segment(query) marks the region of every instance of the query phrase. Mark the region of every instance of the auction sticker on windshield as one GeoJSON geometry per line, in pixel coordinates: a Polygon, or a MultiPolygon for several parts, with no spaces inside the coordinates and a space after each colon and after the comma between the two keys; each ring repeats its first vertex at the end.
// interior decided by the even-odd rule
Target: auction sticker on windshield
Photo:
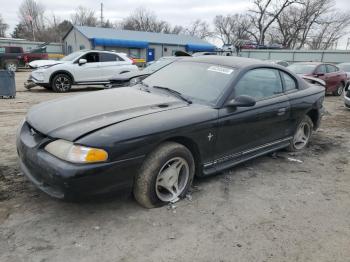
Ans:
{"type": "Polygon", "coordinates": [[[224,67],[216,66],[211,66],[208,68],[208,72],[209,71],[217,72],[225,74],[230,74],[234,71],[233,69],[229,69],[224,67]]]}

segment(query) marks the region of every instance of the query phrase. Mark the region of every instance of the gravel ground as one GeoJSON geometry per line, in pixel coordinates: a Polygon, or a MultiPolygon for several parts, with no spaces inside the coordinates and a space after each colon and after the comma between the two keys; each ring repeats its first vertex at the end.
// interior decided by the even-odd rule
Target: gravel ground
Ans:
{"type": "Polygon", "coordinates": [[[318,261],[350,261],[350,167],[349,163],[350,143],[350,111],[344,108],[342,98],[327,96],[325,104],[327,112],[321,127],[314,135],[308,148],[304,152],[293,154],[282,151],[272,155],[261,157],[221,174],[207,178],[195,180],[191,195],[173,206],[147,210],[138,206],[131,196],[118,196],[102,199],[87,200],[77,203],[68,203],[55,200],[38,191],[24,178],[18,168],[15,144],[16,128],[30,107],[42,101],[89,91],[94,93],[98,88],[79,88],[68,94],[56,94],[37,87],[29,92],[22,87],[29,72],[18,72],[16,76],[18,94],[16,99],[0,101],[0,261],[172,261],[318,261]],[[297,159],[303,163],[290,160],[297,159]]]}

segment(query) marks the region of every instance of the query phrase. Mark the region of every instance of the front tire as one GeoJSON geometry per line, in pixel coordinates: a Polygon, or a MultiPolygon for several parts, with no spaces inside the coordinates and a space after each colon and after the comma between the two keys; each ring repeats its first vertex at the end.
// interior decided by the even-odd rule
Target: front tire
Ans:
{"type": "Polygon", "coordinates": [[[57,74],[52,80],[51,86],[53,91],[56,92],[60,93],[67,92],[71,89],[72,84],[72,80],[71,77],[66,74],[57,74]]]}
{"type": "Polygon", "coordinates": [[[331,93],[335,96],[340,96],[342,95],[345,88],[345,87],[344,83],[340,83],[335,91],[334,91],[331,93]]]}
{"type": "Polygon", "coordinates": [[[146,208],[151,208],[158,207],[177,200],[183,198],[191,185],[195,172],[195,164],[194,159],[190,151],[184,146],[180,144],[172,142],[165,142],[148,155],[135,179],[133,194],[139,204],[146,208]]]}
{"type": "Polygon", "coordinates": [[[313,123],[310,117],[306,115],[300,122],[294,135],[289,147],[288,148],[289,151],[294,152],[300,151],[304,149],[305,149],[309,142],[310,138],[312,134],[313,127],[313,123]]]}

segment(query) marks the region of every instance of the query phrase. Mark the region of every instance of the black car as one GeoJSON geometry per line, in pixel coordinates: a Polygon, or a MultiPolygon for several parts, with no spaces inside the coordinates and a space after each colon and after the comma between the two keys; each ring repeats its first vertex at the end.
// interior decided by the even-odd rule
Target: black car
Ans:
{"type": "Polygon", "coordinates": [[[193,58],[185,58],[171,64],[151,75],[138,85],[95,92],[40,104],[30,110],[18,132],[17,145],[21,168],[28,178],[41,189],[52,196],[59,198],[69,198],[126,189],[132,190],[137,201],[142,205],[150,208],[174,201],[184,196],[189,188],[194,176],[205,176],[219,172],[245,161],[282,148],[288,148],[293,151],[302,150],[307,145],[312,132],[318,128],[322,114],[325,89],[319,85],[311,85],[283,67],[252,59],[220,56],[204,56],[193,58]]]}

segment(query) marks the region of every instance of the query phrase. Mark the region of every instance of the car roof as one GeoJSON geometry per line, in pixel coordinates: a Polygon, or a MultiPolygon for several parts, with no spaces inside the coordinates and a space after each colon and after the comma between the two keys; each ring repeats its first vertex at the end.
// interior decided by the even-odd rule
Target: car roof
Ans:
{"type": "Polygon", "coordinates": [[[85,52],[83,53],[88,52],[92,52],[105,53],[109,53],[121,55],[125,55],[126,56],[127,54],[122,52],[118,52],[111,50],[110,51],[106,50],[102,50],[88,49],[82,49],[84,50],[80,50],[76,52],[83,52],[81,53],[85,52]]]}
{"type": "Polygon", "coordinates": [[[205,55],[207,56],[201,56],[188,58],[184,58],[180,61],[186,61],[204,63],[215,64],[230,67],[238,68],[242,68],[247,67],[253,65],[265,65],[271,67],[271,63],[268,63],[260,60],[248,58],[229,56],[209,55],[205,55]]]}

